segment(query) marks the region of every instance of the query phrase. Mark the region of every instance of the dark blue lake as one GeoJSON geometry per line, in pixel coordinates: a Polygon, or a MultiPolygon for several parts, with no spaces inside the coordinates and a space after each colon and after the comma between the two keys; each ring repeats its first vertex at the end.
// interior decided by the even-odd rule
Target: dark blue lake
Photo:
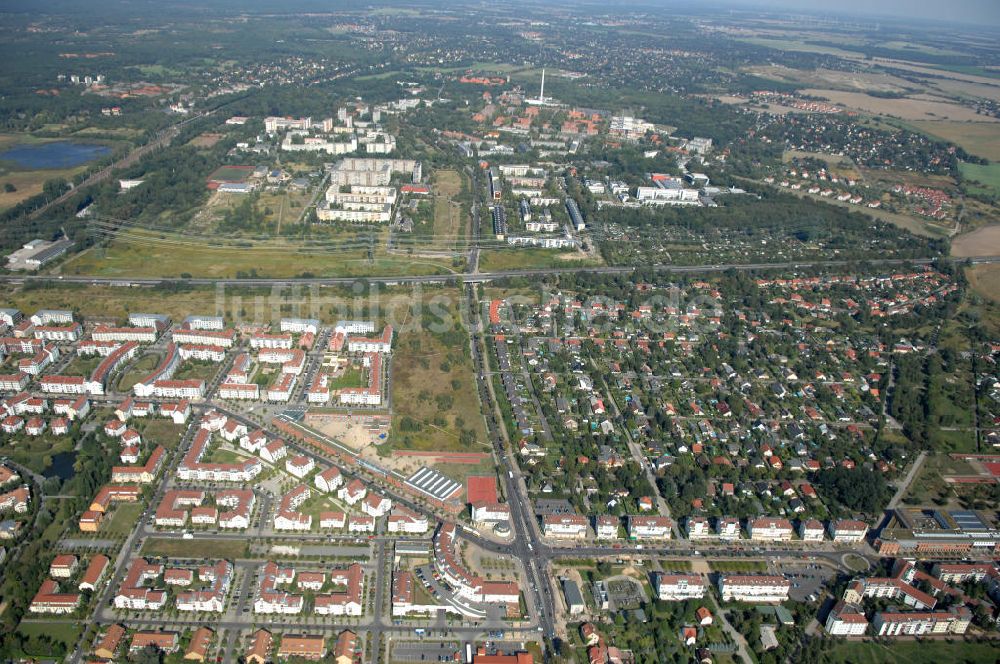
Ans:
{"type": "Polygon", "coordinates": [[[7,161],[22,169],[58,169],[75,167],[91,161],[110,153],[112,149],[104,145],[63,141],[49,142],[51,143],[17,145],[0,153],[0,161],[7,161]]]}
{"type": "Polygon", "coordinates": [[[75,473],[74,466],[77,454],[74,450],[69,452],[62,452],[52,456],[52,464],[44,471],[43,476],[48,477],[56,477],[64,481],[72,477],[75,473]]]}

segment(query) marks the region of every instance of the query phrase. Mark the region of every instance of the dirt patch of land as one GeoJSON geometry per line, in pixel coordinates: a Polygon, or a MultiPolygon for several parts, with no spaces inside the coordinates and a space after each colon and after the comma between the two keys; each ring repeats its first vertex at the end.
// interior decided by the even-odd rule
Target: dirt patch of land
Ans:
{"type": "Polygon", "coordinates": [[[202,148],[211,148],[223,138],[222,134],[205,132],[192,139],[189,143],[192,146],[202,148]]]}
{"type": "Polygon", "coordinates": [[[957,257],[962,257],[996,255],[1000,255],[1000,224],[993,224],[959,236],[953,239],[951,246],[951,255],[957,257]]]}

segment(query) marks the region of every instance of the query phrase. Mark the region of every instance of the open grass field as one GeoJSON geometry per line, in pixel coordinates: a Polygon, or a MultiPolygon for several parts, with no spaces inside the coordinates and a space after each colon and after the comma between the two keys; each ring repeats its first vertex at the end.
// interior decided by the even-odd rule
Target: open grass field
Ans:
{"type": "MultiPolygon", "coordinates": [[[[108,288],[103,286],[56,284],[50,286],[7,292],[2,299],[3,306],[16,307],[23,311],[34,311],[40,308],[57,308],[74,310],[84,317],[93,317],[122,319],[127,317],[128,311],[141,311],[154,310],[168,315],[178,321],[193,312],[212,308],[213,289],[193,289],[186,291],[169,293],[156,289],[108,288]]],[[[70,367],[80,366],[75,359],[70,367]]]]}
{"type": "Polygon", "coordinates": [[[249,166],[227,165],[223,165],[212,172],[209,176],[209,180],[224,182],[244,182],[252,173],[253,169],[249,166]]]}
{"type": "Polygon", "coordinates": [[[184,425],[174,424],[170,419],[154,418],[147,418],[139,421],[137,428],[144,442],[154,445],[161,445],[168,450],[175,450],[185,429],[184,425]]]}
{"type": "Polygon", "coordinates": [[[230,560],[245,556],[246,543],[241,540],[196,539],[192,540],[184,540],[176,537],[170,538],[151,537],[146,540],[141,549],[141,556],[190,557],[199,557],[211,559],[224,558],[230,560]]]}
{"type": "Polygon", "coordinates": [[[91,357],[80,355],[76,355],[61,373],[68,376],[89,376],[104,358],[97,356],[91,357]]]}
{"type": "Polygon", "coordinates": [[[797,39],[783,38],[776,36],[759,36],[737,40],[753,45],[776,49],[788,52],[798,52],[813,53],[843,57],[855,57],[857,53],[831,46],[812,44],[797,39]]]}
{"type": "Polygon", "coordinates": [[[111,517],[101,527],[100,532],[102,536],[114,537],[115,536],[125,536],[134,528],[144,509],[144,505],[140,502],[135,503],[121,503],[114,507],[111,517]]]}
{"type": "Polygon", "coordinates": [[[952,661],[973,664],[995,663],[1000,642],[979,643],[958,641],[931,640],[926,639],[919,641],[894,640],[889,646],[870,642],[839,642],[826,652],[824,661],[833,664],[934,664],[941,661],[952,661]]]}
{"type": "Polygon", "coordinates": [[[483,420],[474,381],[472,364],[468,349],[467,334],[459,319],[458,307],[461,297],[457,291],[448,290],[442,307],[444,324],[426,317],[417,325],[408,325],[400,331],[396,340],[392,361],[391,378],[393,417],[390,445],[396,449],[447,451],[489,451],[483,420]],[[471,446],[461,442],[460,437],[461,430],[472,430],[475,441],[471,446]],[[430,327],[447,327],[448,331],[436,334],[430,327]],[[403,425],[404,421],[417,423],[417,427],[403,425]]]}
{"type": "Polygon", "coordinates": [[[70,179],[86,167],[80,167],[68,169],[34,170],[17,170],[0,165],[0,210],[6,209],[42,192],[43,186],[46,180],[57,178],[70,179]],[[11,192],[3,191],[6,183],[13,185],[17,191],[11,192]]]}
{"type": "Polygon", "coordinates": [[[220,369],[220,365],[215,363],[203,362],[185,361],[178,369],[175,374],[174,378],[179,380],[200,379],[208,382],[213,378],[220,369]]]}
{"type": "Polygon", "coordinates": [[[966,181],[974,181],[979,184],[972,186],[972,190],[982,192],[983,194],[1000,196],[1000,163],[994,162],[987,165],[964,163],[960,164],[960,170],[963,177],[966,181]]]}
{"type": "Polygon", "coordinates": [[[582,266],[599,265],[599,260],[586,257],[582,254],[575,251],[566,251],[553,249],[527,248],[518,248],[493,250],[485,249],[480,253],[479,267],[480,271],[495,271],[552,267],[582,266]]]}
{"type": "MultiPolygon", "coordinates": [[[[70,620],[62,621],[36,619],[29,621],[22,621],[17,628],[17,632],[27,638],[35,638],[44,635],[53,640],[60,642],[66,646],[67,651],[71,650],[80,636],[82,629],[82,623],[70,620]]],[[[44,657],[53,653],[47,652],[24,652],[27,657],[44,657]]]]}
{"type": "Polygon", "coordinates": [[[960,146],[970,153],[991,160],[1000,160],[1000,124],[993,122],[970,122],[928,121],[912,121],[913,127],[927,134],[950,141],[960,146]]]}
{"type": "Polygon", "coordinates": [[[455,170],[441,170],[434,173],[434,220],[433,231],[435,242],[447,246],[454,246],[457,241],[463,237],[467,220],[462,213],[462,208],[454,199],[462,190],[462,175],[455,170]]]}
{"type": "Polygon", "coordinates": [[[189,141],[189,145],[200,148],[209,148],[215,145],[218,141],[222,139],[223,134],[206,132],[197,136],[189,141]]]}
{"type": "Polygon", "coordinates": [[[450,264],[434,259],[386,255],[377,244],[373,260],[369,260],[365,249],[338,249],[332,246],[328,251],[308,250],[302,243],[276,241],[265,244],[241,243],[237,245],[220,243],[212,246],[178,236],[134,230],[120,235],[105,249],[91,249],[70,258],[59,268],[62,274],[114,277],[176,277],[233,278],[253,272],[262,277],[293,277],[308,273],[318,276],[362,276],[373,274],[392,276],[440,274],[454,271],[450,264]]]}
{"type": "Polygon", "coordinates": [[[1000,223],[982,227],[972,232],[960,235],[953,239],[951,246],[951,256],[960,257],[995,255],[1000,254],[1000,223]]]}
{"type": "Polygon", "coordinates": [[[135,384],[150,374],[158,365],[162,358],[156,354],[148,354],[142,356],[130,364],[127,369],[120,377],[118,383],[118,390],[122,392],[130,392],[135,384]]]}

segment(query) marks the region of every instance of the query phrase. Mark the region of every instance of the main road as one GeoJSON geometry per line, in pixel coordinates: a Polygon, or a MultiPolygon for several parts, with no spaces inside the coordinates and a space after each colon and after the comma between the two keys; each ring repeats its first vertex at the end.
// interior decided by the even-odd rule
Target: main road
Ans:
{"type": "Polygon", "coordinates": [[[985,255],[976,257],[954,258],[945,257],[908,259],[836,260],[795,261],[764,263],[694,265],[652,264],[645,266],[557,266],[546,268],[469,273],[456,273],[409,276],[372,276],[309,278],[257,278],[239,279],[156,277],[105,277],[78,275],[24,275],[10,274],[0,275],[0,283],[22,284],[32,282],[45,282],[121,286],[153,286],[179,284],[202,286],[227,286],[340,285],[364,282],[386,285],[437,283],[448,284],[488,282],[499,279],[518,277],[542,277],[555,274],[605,274],[609,275],[628,274],[640,269],[671,273],[711,273],[732,270],[745,271],[841,267],[864,265],[887,267],[905,265],[932,265],[940,261],[968,262],[972,264],[987,264],[1000,263],[1000,256],[985,255]]]}

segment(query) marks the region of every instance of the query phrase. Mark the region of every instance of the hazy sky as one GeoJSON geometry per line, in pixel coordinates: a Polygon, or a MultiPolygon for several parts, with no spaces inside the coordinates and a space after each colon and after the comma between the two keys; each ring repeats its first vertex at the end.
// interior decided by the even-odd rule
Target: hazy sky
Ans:
{"type": "Polygon", "coordinates": [[[1000,26],[1000,0],[722,0],[728,4],[740,6],[777,7],[810,12],[853,13],[874,15],[878,14],[908,18],[937,20],[978,25],[1000,26]]]}

